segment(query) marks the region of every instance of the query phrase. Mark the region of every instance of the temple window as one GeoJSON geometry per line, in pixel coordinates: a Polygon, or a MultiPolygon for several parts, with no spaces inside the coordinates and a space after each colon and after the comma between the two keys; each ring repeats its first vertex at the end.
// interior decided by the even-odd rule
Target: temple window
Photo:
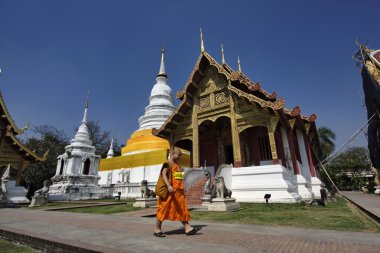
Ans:
{"type": "Polygon", "coordinates": [[[64,159],[61,159],[61,162],[59,175],[62,175],[63,173],[64,163],[64,159]]]}
{"type": "Polygon", "coordinates": [[[87,158],[85,162],[84,163],[83,173],[84,175],[88,175],[89,174],[90,166],[90,159],[87,158]]]}

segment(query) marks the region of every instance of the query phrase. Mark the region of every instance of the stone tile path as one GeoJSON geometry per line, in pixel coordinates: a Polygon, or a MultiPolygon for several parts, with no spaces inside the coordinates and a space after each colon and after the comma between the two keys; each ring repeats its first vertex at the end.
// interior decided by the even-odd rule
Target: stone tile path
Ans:
{"type": "Polygon", "coordinates": [[[166,238],[157,238],[152,235],[155,222],[155,217],[140,217],[154,214],[155,210],[151,209],[112,215],[86,214],[63,212],[58,211],[50,212],[39,210],[32,210],[4,208],[0,210],[0,236],[6,236],[38,245],[47,252],[178,252],[200,252],[204,253],[213,252],[279,252],[283,253],[290,252],[310,253],[317,252],[361,252],[365,253],[380,252],[380,235],[375,233],[367,233],[295,228],[274,226],[267,226],[228,224],[199,221],[192,221],[191,225],[199,225],[203,227],[199,234],[191,236],[186,236],[179,222],[164,222],[163,227],[166,238]]]}
{"type": "Polygon", "coordinates": [[[360,192],[346,191],[342,191],[343,196],[349,200],[356,205],[370,216],[380,224],[380,195],[370,194],[360,192]]]}

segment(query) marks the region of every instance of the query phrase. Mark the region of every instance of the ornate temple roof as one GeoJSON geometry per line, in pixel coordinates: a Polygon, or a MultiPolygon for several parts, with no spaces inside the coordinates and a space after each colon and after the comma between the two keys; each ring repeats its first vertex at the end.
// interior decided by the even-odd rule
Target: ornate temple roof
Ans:
{"type": "Polygon", "coordinates": [[[185,85],[183,90],[176,93],[176,97],[181,100],[181,102],[175,111],[159,129],[154,129],[153,134],[163,137],[167,137],[169,129],[175,128],[175,122],[179,122],[184,116],[193,106],[193,94],[199,87],[200,82],[204,76],[208,66],[212,66],[216,68],[219,74],[221,74],[225,76],[228,82],[228,89],[237,95],[257,104],[263,108],[267,108],[273,111],[279,111],[284,114],[289,118],[295,118],[297,117],[306,122],[315,122],[316,118],[315,114],[308,116],[302,116],[300,113],[300,108],[297,106],[291,110],[285,109],[285,100],[282,98],[277,98],[277,94],[274,92],[270,93],[261,88],[260,82],[253,82],[239,70],[240,71],[234,71],[230,66],[226,64],[224,60],[222,65],[217,62],[203,49],[188,80],[185,85]]]}
{"type": "Polygon", "coordinates": [[[22,144],[14,135],[14,134],[9,131],[7,131],[6,134],[6,136],[10,138],[13,142],[13,144],[17,145],[19,149],[19,151],[23,152],[27,160],[44,161],[47,159],[47,156],[49,152],[49,150],[48,149],[42,157],[41,157],[34,153],[35,152],[30,150],[22,144]]]}
{"type": "Polygon", "coordinates": [[[16,137],[16,135],[22,134],[28,128],[26,127],[22,128],[24,129],[19,129],[16,125],[9,112],[0,90],[0,114],[2,119],[5,123],[6,131],[5,136],[10,138],[13,144],[17,146],[19,150],[25,157],[28,160],[42,161],[46,160],[48,153],[48,151],[41,157],[36,154],[23,145],[16,137]]]}
{"type": "Polygon", "coordinates": [[[8,130],[13,132],[16,135],[21,134],[28,128],[26,127],[22,128],[24,129],[19,129],[16,125],[10,114],[8,110],[5,102],[2,95],[1,90],[0,92],[0,108],[1,118],[3,118],[6,122],[6,126],[10,126],[7,128],[9,128],[8,130]]]}

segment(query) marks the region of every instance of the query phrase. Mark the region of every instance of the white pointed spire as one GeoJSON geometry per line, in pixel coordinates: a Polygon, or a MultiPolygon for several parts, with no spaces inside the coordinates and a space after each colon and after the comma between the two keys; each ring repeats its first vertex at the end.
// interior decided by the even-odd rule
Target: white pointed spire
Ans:
{"type": "Polygon", "coordinates": [[[167,77],[167,75],[165,69],[165,64],[164,60],[165,52],[164,46],[161,51],[162,54],[161,59],[160,69],[158,75],[156,76],[160,76],[167,77]]]}
{"type": "Polygon", "coordinates": [[[85,109],[83,118],[74,139],[71,140],[71,143],[84,143],[87,145],[92,145],[92,141],[90,140],[89,133],[87,125],[87,121],[88,103],[88,94],[87,96],[85,105],[85,109]]]}
{"type": "Polygon", "coordinates": [[[238,72],[241,73],[242,73],[241,68],[240,62],[240,58],[238,56],[238,72]]]}
{"type": "Polygon", "coordinates": [[[200,29],[200,33],[201,45],[201,52],[203,53],[205,50],[204,43],[204,39],[201,27],[200,29]]]}
{"type": "Polygon", "coordinates": [[[222,64],[226,64],[225,63],[224,51],[223,44],[221,44],[221,48],[222,58],[222,64]]]}
{"type": "Polygon", "coordinates": [[[113,158],[114,156],[114,150],[113,148],[114,138],[112,138],[109,150],[107,154],[107,159],[109,158],[113,158]]]}
{"type": "Polygon", "coordinates": [[[167,76],[165,71],[164,62],[164,55],[165,51],[163,47],[162,52],[160,71],[156,78],[156,83],[151,90],[151,94],[149,98],[149,105],[145,109],[145,114],[138,119],[139,123],[139,130],[147,129],[160,128],[161,126],[172,113],[175,108],[173,104],[172,91],[168,83],[167,76]]]}
{"type": "Polygon", "coordinates": [[[86,98],[85,108],[84,115],[82,121],[82,123],[87,124],[87,118],[88,104],[88,94],[86,98]]]}

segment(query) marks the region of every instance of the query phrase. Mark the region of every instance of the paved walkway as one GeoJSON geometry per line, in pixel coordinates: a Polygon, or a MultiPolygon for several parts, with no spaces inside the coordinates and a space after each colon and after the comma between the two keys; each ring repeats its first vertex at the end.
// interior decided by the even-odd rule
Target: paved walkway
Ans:
{"type": "Polygon", "coordinates": [[[222,253],[241,252],[300,252],[304,253],[323,252],[345,252],[349,253],[356,252],[370,253],[380,251],[380,237],[378,233],[367,233],[309,229],[302,229],[286,227],[229,224],[194,221],[190,224],[204,226],[198,234],[191,236],[185,236],[179,222],[164,222],[163,228],[166,233],[166,238],[157,238],[152,235],[155,222],[155,217],[141,217],[154,214],[155,209],[147,209],[139,211],[109,215],[71,213],[67,212],[4,208],[0,210],[0,235],[13,236],[17,240],[44,246],[47,252],[94,252],[178,252],[184,253],[189,252],[205,253],[214,252],[222,253]]]}
{"type": "Polygon", "coordinates": [[[356,205],[370,216],[375,220],[380,223],[380,195],[370,194],[360,192],[348,191],[342,191],[343,196],[349,200],[356,205]]]}

